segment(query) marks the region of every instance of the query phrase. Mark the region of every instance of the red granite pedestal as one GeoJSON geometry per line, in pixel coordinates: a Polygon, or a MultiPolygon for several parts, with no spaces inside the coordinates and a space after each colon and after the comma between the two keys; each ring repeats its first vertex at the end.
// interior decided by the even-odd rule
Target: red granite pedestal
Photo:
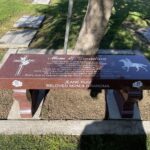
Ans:
{"type": "Polygon", "coordinates": [[[19,90],[13,90],[13,98],[18,101],[20,108],[20,110],[19,110],[21,118],[25,119],[28,118],[26,119],[31,118],[32,118],[32,104],[30,100],[29,100],[27,96],[28,92],[27,90],[23,89],[19,90]]]}

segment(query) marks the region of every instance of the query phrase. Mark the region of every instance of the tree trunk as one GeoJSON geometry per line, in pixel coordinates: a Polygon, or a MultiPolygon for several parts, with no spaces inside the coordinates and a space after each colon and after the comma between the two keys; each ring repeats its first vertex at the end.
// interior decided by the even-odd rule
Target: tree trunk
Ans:
{"type": "Polygon", "coordinates": [[[99,48],[99,45],[101,40],[104,35],[108,22],[110,17],[113,4],[113,0],[89,0],[87,8],[87,11],[84,19],[83,24],[78,37],[77,42],[75,46],[75,51],[76,51],[80,54],[88,54],[92,55],[96,54],[99,48]]]}

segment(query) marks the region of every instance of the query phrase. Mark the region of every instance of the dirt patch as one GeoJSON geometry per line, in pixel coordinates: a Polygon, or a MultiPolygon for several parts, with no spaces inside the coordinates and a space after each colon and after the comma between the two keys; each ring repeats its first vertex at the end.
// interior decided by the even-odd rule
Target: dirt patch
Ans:
{"type": "MultiPolygon", "coordinates": [[[[65,89],[61,90],[53,90],[49,91],[43,106],[41,115],[42,119],[47,119],[51,120],[63,119],[65,120],[70,119],[90,119],[101,120],[105,118],[105,112],[106,110],[105,105],[104,90],[103,92],[98,94],[97,98],[92,98],[90,95],[90,91],[88,90],[68,90],[65,89]]],[[[150,120],[150,91],[143,90],[143,99],[138,103],[141,115],[141,119],[144,120],[150,120]]]]}
{"type": "Polygon", "coordinates": [[[12,91],[8,90],[0,90],[0,119],[7,119],[7,117],[13,102],[12,95],[12,91]]]}
{"type": "MultiPolygon", "coordinates": [[[[99,93],[97,97],[94,98],[90,96],[90,91],[88,90],[78,90],[63,89],[59,90],[51,90],[47,95],[45,102],[44,102],[41,115],[42,119],[56,120],[59,119],[65,120],[69,119],[90,119],[101,120],[105,118],[105,106],[104,95],[104,91],[101,92],[103,93],[99,93]]],[[[12,91],[10,90],[0,90],[0,119],[7,119],[7,117],[13,102],[12,97],[12,91]]],[[[150,120],[150,91],[148,91],[144,90],[144,96],[142,100],[138,103],[141,115],[142,120],[150,120]]]]}
{"type": "Polygon", "coordinates": [[[49,92],[43,106],[42,113],[41,115],[42,119],[50,119],[48,120],[55,119],[62,119],[66,120],[75,119],[96,119],[101,120],[99,119],[104,119],[105,115],[105,109],[104,94],[104,90],[103,92],[98,94],[96,98],[95,96],[94,98],[90,96],[90,91],[88,90],[82,90],[78,89],[76,90],[66,89],[63,89],[59,90],[53,90],[49,91],[49,92]]]}
{"type": "Polygon", "coordinates": [[[140,112],[142,120],[150,120],[150,90],[144,90],[143,93],[143,98],[140,102],[139,100],[138,106],[139,105],[140,112]]]}

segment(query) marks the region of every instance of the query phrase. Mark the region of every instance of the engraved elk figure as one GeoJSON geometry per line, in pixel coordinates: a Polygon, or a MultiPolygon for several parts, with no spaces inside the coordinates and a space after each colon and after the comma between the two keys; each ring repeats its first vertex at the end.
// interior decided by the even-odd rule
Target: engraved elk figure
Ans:
{"type": "Polygon", "coordinates": [[[146,71],[149,71],[146,69],[147,65],[140,63],[133,63],[130,59],[127,58],[119,60],[119,62],[123,62],[124,64],[125,65],[121,67],[124,69],[126,68],[127,69],[127,73],[131,67],[137,68],[136,69],[137,72],[140,71],[140,69],[142,69],[146,71]]]}

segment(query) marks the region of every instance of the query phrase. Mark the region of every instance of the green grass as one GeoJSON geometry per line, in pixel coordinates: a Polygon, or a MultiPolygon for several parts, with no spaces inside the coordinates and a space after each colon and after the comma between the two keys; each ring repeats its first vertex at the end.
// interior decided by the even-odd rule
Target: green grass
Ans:
{"type": "Polygon", "coordinates": [[[75,136],[68,136],[44,135],[39,136],[29,135],[14,135],[8,136],[4,135],[0,135],[0,149],[3,150],[12,150],[10,149],[17,150],[23,149],[34,150],[42,150],[40,149],[49,150],[111,150],[134,150],[132,149],[141,150],[150,150],[150,136],[140,135],[127,136],[111,135],[99,135],[83,136],[79,137],[75,136]]]}
{"type": "MultiPolygon", "coordinates": [[[[63,48],[64,42],[66,19],[68,8],[68,0],[52,0],[50,6],[40,5],[32,5],[30,0],[1,0],[0,3],[1,8],[0,9],[0,35],[5,33],[7,31],[12,28],[13,23],[20,17],[24,14],[45,14],[46,18],[36,37],[31,44],[31,48],[39,48],[56,49],[63,48]]],[[[100,48],[104,48],[109,49],[107,48],[120,49],[141,49],[145,54],[150,59],[150,49],[147,44],[139,39],[135,32],[138,28],[143,27],[148,27],[150,24],[150,4],[149,0],[134,0],[130,1],[124,0],[116,0],[114,6],[112,15],[108,26],[107,31],[103,39],[100,44],[100,48]]],[[[69,40],[69,48],[73,48],[75,45],[82,23],[86,10],[88,0],[75,0],[74,3],[69,40]]]]}
{"type": "Polygon", "coordinates": [[[0,0],[0,7],[1,5],[0,10],[0,35],[2,35],[7,31],[12,28],[13,25],[16,20],[23,15],[28,15],[32,14],[32,15],[36,14],[35,15],[39,14],[39,10],[46,8],[48,6],[38,5],[31,5],[31,2],[28,0],[0,0]]]}
{"type": "Polygon", "coordinates": [[[150,1],[148,0],[134,0],[130,1],[124,0],[116,0],[114,5],[113,12],[113,13],[110,19],[107,31],[100,45],[100,48],[104,48],[109,49],[109,48],[118,49],[139,49],[143,51],[148,58],[150,58],[150,47],[149,49],[147,43],[140,40],[136,34],[136,30],[142,27],[149,27],[150,23],[150,1]]]}
{"type": "MultiPolygon", "coordinates": [[[[68,0],[53,0],[49,8],[42,9],[38,12],[45,14],[47,17],[47,18],[44,23],[43,26],[37,35],[37,37],[33,42],[31,46],[32,47],[40,48],[57,49],[63,48],[64,44],[64,39],[66,27],[66,23],[68,7],[68,0]]],[[[85,14],[86,7],[88,0],[75,0],[74,3],[72,19],[71,24],[71,29],[69,39],[69,46],[67,47],[73,48],[75,44],[77,37],[81,27],[83,18],[85,14]]]]}
{"type": "Polygon", "coordinates": [[[0,49],[0,61],[1,61],[6,52],[6,50],[2,49],[0,49]]]}
{"type": "Polygon", "coordinates": [[[48,150],[76,150],[77,148],[78,139],[76,137],[58,136],[43,136],[25,135],[21,135],[3,136],[1,134],[0,139],[0,149],[3,150],[11,150],[9,149],[16,150],[23,150],[21,149],[28,150],[43,150],[41,149],[48,150]]]}
{"type": "MultiPolygon", "coordinates": [[[[141,150],[150,150],[150,136],[112,136],[108,135],[98,136],[83,136],[79,137],[69,136],[45,136],[23,135],[18,135],[8,136],[0,135],[0,150],[8,150],[12,149],[14,150],[23,149],[36,150],[40,149],[49,150],[75,150],[79,149],[88,150],[128,150],[132,149],[141,150]]],[[[32,5],[30,0],[0,0],[0,36],[4,34],[7,31],[11,29],[15,21],[23,15],[27,15],[31,14],[35,15],[40,14],[46,14],[46,19],[44,23],[32,44],[31,47],[40,48],[46,48],[50,49],[53,48],[57,49],[59,48],[63,48],[65,29],[67,10],[68,4],[68,0],[52,0],[51,6],[37,5],[32,5]]],[[[100,48],[128,49],[139,49],[143,50],[146,56],[150,59],[150,48],[148,48],[147,43],[141,42],[135,34],[136,29],[143,27],[148,27],[150,24],[150,4],[149,0],[133,0],[129,1],[121,0],[116,0],[113,10],[113,14],[110,19],[107,31],[100,45],[100,48]]],[[[85,13],[88,0],[75,0],[72,19],[70,35],[69,40],[69,47],[73,48],[79,33],[85,13]]],[[[3,57],[3,50],[0,54],[0,57],[3,57]]]]}
{"type": "MultiPolygon", "coordinates": [[[[22,16],[25,15],[36,15],[41,14],[40,11],[42,9],[44,9],[48,7],[49,6],[41,5],[33,5],[31,4],[31,0],[0,0],[0,37],[5,34],[8,30],[12,30],[13,29],[13,25],[16,21],[18,19],[22,16]]],[[[0,62],[3,57],[6,51],[7,50],[0,49],[0,62]]]]}

